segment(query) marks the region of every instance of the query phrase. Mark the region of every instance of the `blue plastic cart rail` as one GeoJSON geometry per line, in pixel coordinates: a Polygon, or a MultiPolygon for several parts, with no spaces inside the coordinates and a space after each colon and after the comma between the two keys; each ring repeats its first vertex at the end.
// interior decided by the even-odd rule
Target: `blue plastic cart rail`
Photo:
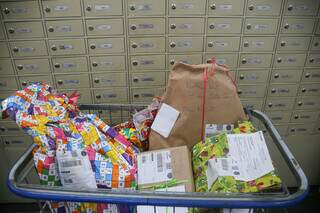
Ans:
{"type": "MultiPolygon", "coordinates": [[[[199,193],[195,192],[189,193],[144,191],[124,189],[96,189],[92,190],[70,189],[66,188],[22,183],[20,175],[24,175],[26,169],[32,160],[32,155],[33,145],[20,157],[11,170],[9,176],[7,184],[10,190],[14,193],[23,197],[41,200],[84,202],[106,203],[125,204],[132,206],[139,205],[166,206],[187,207],[220,208],[274,208],[287,207],[295,205],[304,199],[308,193],[308,181],[303,171],[289,149],[268,117],[260,111],[248,109],[247,114],[251,115],[259,120],[263,123],[282,155],[295,178],[299,186],[296,192],[292,193],[252,193],[248,194],[244,193],[199,193]]],[[[82,105],[82,109],[100,110],[123,109],[126,105],[114,105],[110,106],[102,105],[82,105]]]]}

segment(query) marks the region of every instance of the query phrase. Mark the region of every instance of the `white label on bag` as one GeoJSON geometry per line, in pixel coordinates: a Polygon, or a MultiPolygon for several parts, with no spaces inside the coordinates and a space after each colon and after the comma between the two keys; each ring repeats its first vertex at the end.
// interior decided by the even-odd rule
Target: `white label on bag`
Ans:
{"type": "Polygon", "coordinates": [[[171,180],[173,178],[171,162],[171,152],[167,150],[168,151],[158,151],[146,153],[142,153],[138,155],[137,159],[138,171],[138,185],[151,184],[155,183],[159,183],[171,180]]]}
{"type": "Polygon", "coordinates": [[[78,150],[68,151],[64,153],[62,152],[57,152],[57,158],[59,169],[59,173],[62,185],[65,187],[74,188],[72,187],[81,188],[97,188],[95,178],[94,172],[92,170],[91,165],[86,152],[78,150]]]}
{"type": "Polygon", "coordinates": [[[175,109],[169,105],[164,103],[163,103],[160,108],[151,127],[151,129],[152,129],[161,135],[166,138],[168,137],[180,113],[180,112],[175,109]]]}

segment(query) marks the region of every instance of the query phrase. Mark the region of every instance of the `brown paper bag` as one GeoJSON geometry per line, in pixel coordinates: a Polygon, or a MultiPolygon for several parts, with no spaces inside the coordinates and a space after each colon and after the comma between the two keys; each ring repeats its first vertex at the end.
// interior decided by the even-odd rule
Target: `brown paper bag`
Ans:
{"type": "Polygon", "coordinates": [[[221,124],[234,123],[240,119],[245,119],[245,114],[236,89],[235,83],[229,75],[229,68],[219,65],[215,63],[209,64],[191,65],[180,63],[175,64],[170,74],[167,88],[162,101],[173,107],[181,112],[168,138],[165,138],[152,130],[149,138],[150,146],[150,150],[154,150],[185,145],[191,150],[192,146],[202,139],[205,124],[221,124]]]}

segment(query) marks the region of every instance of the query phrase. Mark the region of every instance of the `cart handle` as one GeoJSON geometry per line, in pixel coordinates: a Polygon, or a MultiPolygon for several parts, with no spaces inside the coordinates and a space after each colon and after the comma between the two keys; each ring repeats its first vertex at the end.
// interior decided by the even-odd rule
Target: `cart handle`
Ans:
{"type": "Polygon", "coordinates": [[[284,158],[295,177],[299,185],[298,189],[295,193],[279,194],[280,193],[262,194],[228,193],[200,193],[194,192],[190,193],[172,192],[138,191],[127,189],[89,189],[83,190],[79,189],[48,186],[42,185],[18,183],[18,178],[27,165],[32,159],[32,151],[35,145],[30,146],[14,165],[10,172],[7,184],[10,190],[17,195],[34,199],[61,201],[82,202],[107,203],[124,204],[135,206],[136,205],[171,206],[193,207],[214,208],[276,208],[292,206],[303,200],[308,195],[308,181],[302,169],[270,120],[265,114],[259,111],[250,109],[251,115],[263,122],[284,158]]]}

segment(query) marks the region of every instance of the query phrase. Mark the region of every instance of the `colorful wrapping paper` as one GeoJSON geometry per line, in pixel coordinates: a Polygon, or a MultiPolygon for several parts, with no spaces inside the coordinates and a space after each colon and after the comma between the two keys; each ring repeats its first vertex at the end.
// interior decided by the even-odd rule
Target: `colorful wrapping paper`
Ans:
{"type": "MultiPolygon", "coordinates": [[[[234,178],[230,176],[218,177],[211,187],[207,185],[206,169],[207,171],[207,163],[209,159],[214,158],[225,157],[229,150],[228,147],[227,137],[225,133],[222,133],[210,138],[207,138],[204,142],[200,142],[193,147],[192,154],[193,169],[195,182],[195,187],[197,192],[226,192],[230,193],[239,192],[246,193],[264,191],[262,190],[273,188],[279,188],[281,185],[281,181],[279,177],[273,172],[268,173],[268,174],[253,181],[248,182],[235,180],[234,178]]],[[[248,121],[245,121],[238,124],[238,127],[234,128],[233,133],[250,133],[256,131],[252,124],[248,121]]]]}
{"type": "MultiPolygon", "coordinates": [[[[107,125],[95,115],[91,114],[84,114],[78,111],[77,106],[77,94],[75,93],[69,98],[64,94],[58,94],[48,85],[40,83],[36,83],[20,91],[9,97],[2,102],[2,117],[9,117],[13,120],[28,134],[33,137],[36,146],[33,152],[35,166],[39,175],[41,184],[53,186],[61,186],[56,158],[57,152],[70,152],[74,150],[80,150],[88,153],[92,168],[95,173],[98,187],[114,188],[135,187],[136,159],[137,150],[133,149],[130,142],[115,130],[107,125]]],[[[114,209],[114,205],[102,205],[81,203],[68,203],[71,212],[101,212],[105,209],[114,209]]],[[[53,203],[57,212],[63,212],[66,210],[63,203],[53,203]]]]}

